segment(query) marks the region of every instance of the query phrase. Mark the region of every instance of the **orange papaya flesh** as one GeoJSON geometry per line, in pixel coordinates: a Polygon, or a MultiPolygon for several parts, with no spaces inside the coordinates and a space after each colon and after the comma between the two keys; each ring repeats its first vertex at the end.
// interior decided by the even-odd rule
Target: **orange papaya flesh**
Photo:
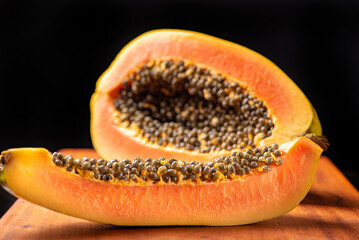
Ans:
{"type": "Polygon", "coordinates": [[[156,30],[141,35],[123,48],[106,72],[100,77],[90,103],[91,111],[91,136],[94,147],[99,154],[106,159],[126,157],[131,158],[138,156],[144,158],[148,156],[159,157],[172,157],[187,160],[192,159],[205,162],[216,156],[227,155],[230,151],[226,149],[215,149],[205,153],[198,151],[175,147],[171,144],[162,145],[151,142],[139,134],[138,128],[124,124],[119,124],[116,117],[122,111],[114,106],[114,102],[119,96],[119,92],[135,72],[154,62],[168,59],[172,61],[184,61],[220,74],[226,77],[233,83],[239,84],[255,97],[262,101],[268,110],[269,117],[274,124],[271,134],[263,139],[253,137],[254,145],[259,147],[276,143],[282,144],[311,132],[320,137],[321,133],[321,126],[316,112],[306,97],[287,75],[280,70],[274,63],[257,53],[242,46],[204,34],[189,31],[177,30],[156,30]]]}
{"type": "Polygon", "coordinates": [[[12,149],[2,152],[1,157],[0,182],[4,187],[15,195],[52,210],[76,217],[99,222],[121,225],[205,225],[219,226],[247,224],[273,218],[286,213],[299,204],[311,187],[322,150],[318,145],[306,138],[302,137],[281,145],[279,149],[283,152],[283,164],[279,166],[274,165],[268,173],[255,172],[234,180],[218,182],[211,182],[179,184],[154,183],[148,184],[130,185],[117,182],[95,180],[67,171],[60,167],[56,166],[52,160],[52,156],[46,149],[38,148],[28,148],[12,149]]]}

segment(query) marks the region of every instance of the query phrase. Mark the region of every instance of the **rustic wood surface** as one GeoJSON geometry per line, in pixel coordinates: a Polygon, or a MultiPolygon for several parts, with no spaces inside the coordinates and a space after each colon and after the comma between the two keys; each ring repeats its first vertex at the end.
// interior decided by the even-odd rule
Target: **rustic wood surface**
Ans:
{"type": "MultiPolygon", "coordinates": [[[[359,239],[359,193],[327,157],[321,157],[319,164],[317,174],[312,188],[301,204],[289,213],[274,219],[251,225],[227,227],[208,227],[204,226],[196,227],[183,227],[179,226],[171,227],[121,227],[91,222],[71,217],[51,211],[20,199],[16,201],[0,221],[0,239],[131,239],[209,239],[328,239],[359,239]]],[[[64,149],[63,152],[78,156],[96,156],[92,149],[64,149]]]]}

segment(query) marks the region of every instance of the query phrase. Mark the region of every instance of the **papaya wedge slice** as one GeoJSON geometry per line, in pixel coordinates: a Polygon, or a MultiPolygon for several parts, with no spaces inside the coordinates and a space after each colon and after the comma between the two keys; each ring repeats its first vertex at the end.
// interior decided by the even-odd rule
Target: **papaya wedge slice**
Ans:
{"type": "Polygon", "coordinates": [[[91,179],[86,174],[82,175],[67,171],[54,163],[50,152],[42,148],[22,148],[6,150],[1,153],[0,182],[10,193],[39,205],[55,211],[76,217],[109,224],[134,226],[143,225],[202,225],[219,226],[247,224],[270,219],[286,213],[299,204],[311,187],[322,150],[319,146],[309,139],[304,137],[300,137],[278,147],[282,152],[283,165],[279,166],[273,165],[268,173],[254,172],[232,180],[198,183],[192,182],[166,183],[162,182],[143,184],[127,184],[123,181],[116,182],[91,179]]]}
{"type": "Polygon", "coordinates": [[[268,145],[275,143],[282,144],[309,133],[319,136],[323,133],[317,114],[308,99],[289,77],[272,62],[260,54],[240,45],[200,33],[190,31],[165,29],[152,31],[139,36],[122,49],[111,65],[99,79],[90,103],[91,109],[91,135],[94,148],[103,157],[107,159],[122,157],[132,158],[136,156],[143,157],[149,156],[158,157],[163,156],[184,159],[192,159],[205,162],[216,156],[224,155],[231,153],[225,149],[212,151],[204,153],[181,148],[153,143],[142,137],[137,128],[131,128],[120,125],[116,122],[116,114],[124,109],[116,109],[114,102],[131,74],[142,67],[160,59],[171,59],[190,62],[197,66],[217,72],[230,79],[232,83],[236,83],[246,88],[252,94],[265,103],[274,125],[271,135],[263,139],[252,139],[257,147],[268,145]]]}

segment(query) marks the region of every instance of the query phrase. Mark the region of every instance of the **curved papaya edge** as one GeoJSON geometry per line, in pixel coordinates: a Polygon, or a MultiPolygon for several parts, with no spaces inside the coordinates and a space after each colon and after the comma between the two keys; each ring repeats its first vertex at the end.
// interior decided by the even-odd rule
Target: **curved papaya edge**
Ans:
{"type": "Polygon", "coordinates": [[[322,150],[318,145],[306,138],[302,137],[281,145],[280,149],[284,152],[283,157],[284,162],[282,166],[273,166],[270,172],[247,175],[242,179],[215,183],[195,184],[153,184],[128,186],[84,178],[56,166],[52,163],[51,154],[45,149],[41,148],[11,149],[1,153],[7,160],[0,175],[3,183],[17,195],[34,203],[56,211],[76,217],[104,223],[119,225],[213,225],[218,226],[248,224],[273,218],[288,212],[300,203],[311,187],[322,150]]]}
{"type": "MultiPolygon", "coordinates": [[[[130,158],[133,148],[125,149],[121,144],[129,138],[134,138],[134,133],[114,124],[112,114],[116,109],[111,110],[111,115],[101,115],[102,108],[109,108],[108,104],[113,106],[113,100],[117,95],[123,80],[135,69],[141,65],[154,59],[170,58],[168,59],[184,59],[209,68],[230,77],[239,83],[246,86],[269,107],[269,113],[273,118],[275,125],[272,136],[262,140],[256,145],[260,147],[274,143],[282,144],[304,135],[309,132],[321,135],[321,126],[317,114],[308,99],[296,85],[283,71],[267,58],[243,46],[205,34],[191,31],[168,29],[150,31],[141,35],[133,40],[122,49],[108,68],[97,81],[95,93],[92,97],[90,106],[91,110],[91,134],[94,147],[103,158],[115,157],[119,154],[129,154],[130,158]],[[103,99],[102,95],[109,96],[108,101],[102,101],[102,105],[96,103],[97,99],[103,99]],[[105,120],[109,117],[111,121],[105,120]]],[[[140,145],[147,151],[156,149],[156,147],[140,145]]],[[[190,151],[184,155],[193,156],[190,151]]],[[[134,142],[141,141],[139,136],[134,142]]]]}
{"type": "Polygon", "coordinates": [[[322,129],[321,124],[319,120],[319,118],[316,111],[312,105],[313,116],[314,116],[311,124],[307,132],[310,133],[312,133],[316,135],[317,136],[322,136],[322,129]]]}

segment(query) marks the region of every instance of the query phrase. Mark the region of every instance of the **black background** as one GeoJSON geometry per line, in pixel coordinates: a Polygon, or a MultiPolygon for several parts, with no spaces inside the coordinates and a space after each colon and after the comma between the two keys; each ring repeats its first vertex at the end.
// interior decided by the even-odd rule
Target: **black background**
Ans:
{"type": "MultiPolygon", "coordinates": [[[[52,151],[66,147],[91,148],[91,141],[89,133],[89,100],[94,89],[97,78],[104,72],[121,48],[133,38],[146,31],[159,28],[175,28],[199,31],[235,42],[255,50],[270,59],[288,74],[307,96],[315,107],[322,123],[323,131],[331,143],[330,149],[326,153],[357,188],[359,187],[356,147],[358,133],[359,29],[358,25],[359,7],[357,1],[282,1],[278,0],[216,1],[136,1],[36,1],[20,2],[2,0],[0,4],[0,124],[0,150],[16,147],[31,146],[45,147],[52,151]]],[[[16,199],[0,189],[0,217],[16,199]]]]}

